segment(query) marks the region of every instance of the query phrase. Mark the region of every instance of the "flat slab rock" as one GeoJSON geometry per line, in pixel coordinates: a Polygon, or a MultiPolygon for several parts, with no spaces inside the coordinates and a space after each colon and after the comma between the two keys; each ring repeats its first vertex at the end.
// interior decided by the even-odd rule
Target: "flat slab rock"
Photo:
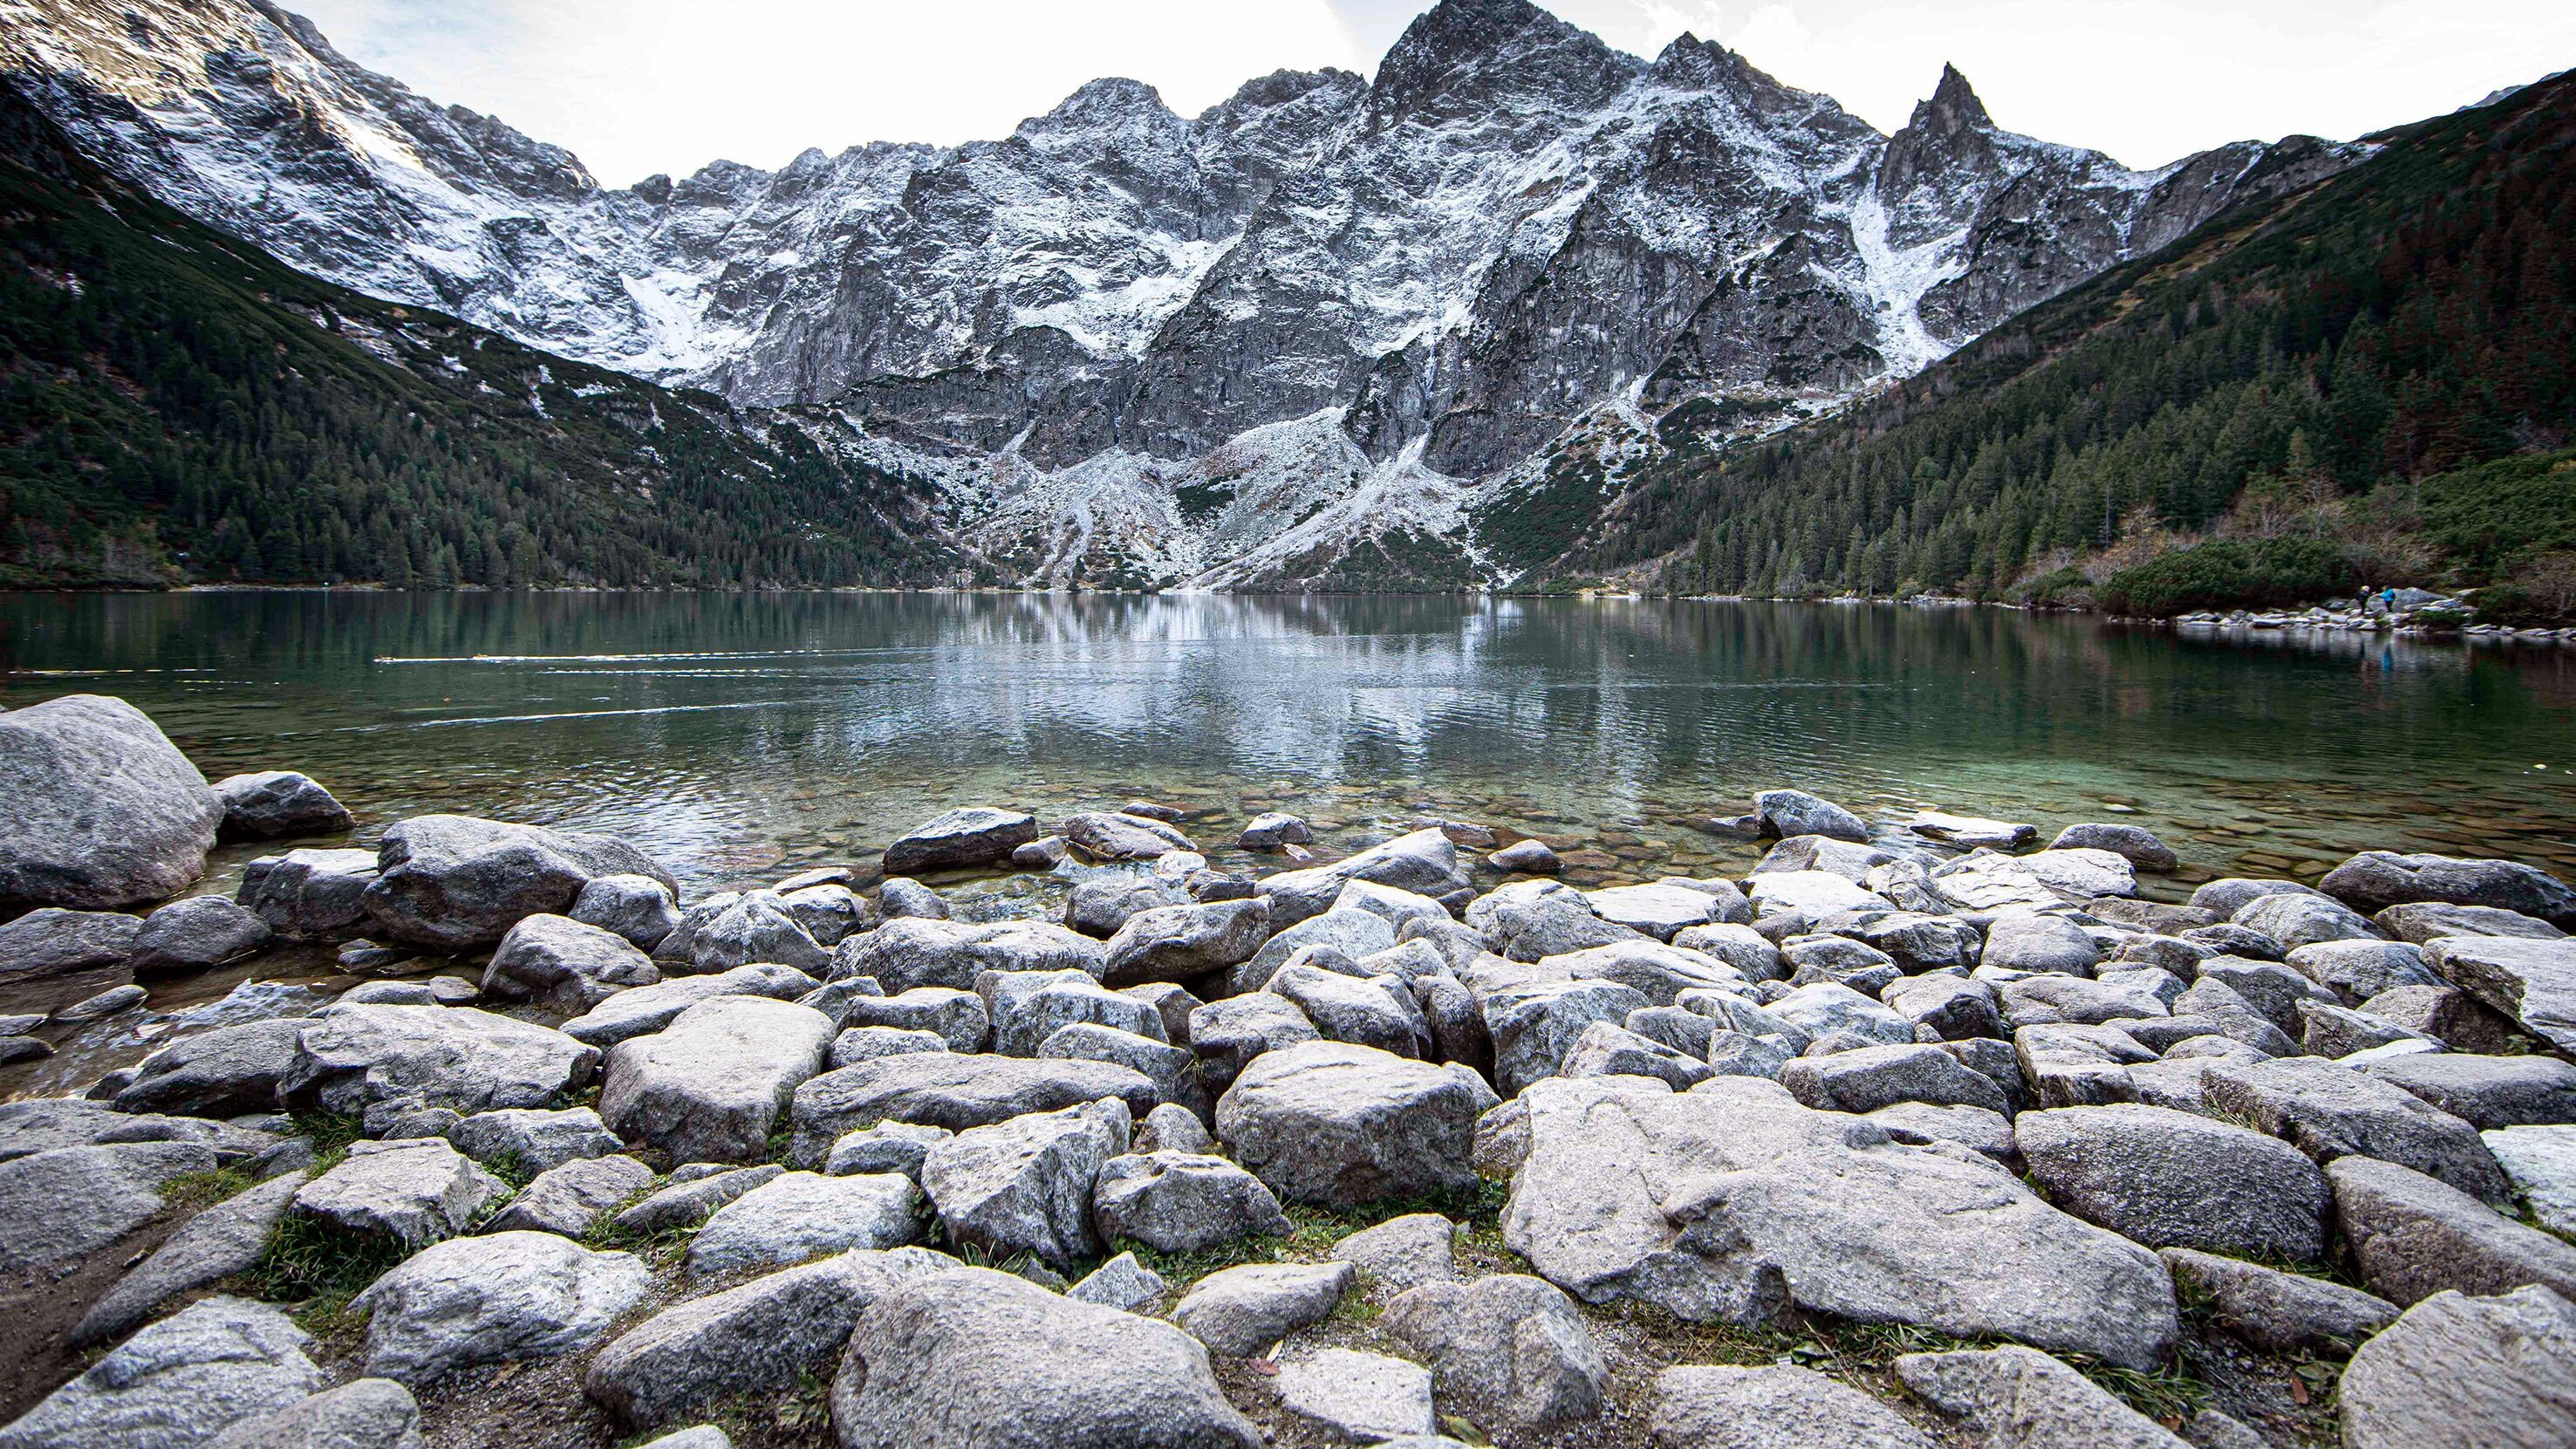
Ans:
{"type": "Polygon", "coordinates": [[[2357,1344],[2396,1319],[2399,1309],[2384,1299],[2323,1279],[2289,1273],[2242,1260],[2181,1248],[2167,1248],[2160,1253],[2187,1295],[2204,1303],[2221,1329],[2268,1353],[2325,1348],[2334,1343],[2357,1344]]]}
{"type": "Polygon", "coordinates": [[[855,1250],[768,1274],[730,1289],[668,1307],[620,1335],[597,1354],[584,1375],[583,1393],[628,1428],[655,1429],[707,1411],[729,1397],[792,1386],[800,1374],[824,1370],[838,1359],[858,1318],[882,1292],[908,1276],[960,1266],[944,1255],[916,1247],[887,1251],[855,1250]]]}
{"type": "Polygon", "coordinates": [[[678,1162],[746,1162],[765,1156],[769,1135],[798,1088],[821,1071],[834,1032],[830,1017],[811,1007],[749,995],[725,995],[686,1008],[661,1032],[621,1042],[610,1050],[598,1112],[609,1128],[628,1141],[660,1149],[678,1162]]]}
{"type": "Polygon", "coordinates": [[[212,1441],[211,1449],[420,1449],[419,1407],[409,1389],[388,1379],[364,1377],[304,1398],[271,1415],[238,1422],[212,1441]]]}
{"type": "Polygon", "coordinates": [[[418,1386],[453,1371],[482,1364],[550,1357],[587,1347],[641,1299],[651,1284],[651,1269],[629,1252],[594,1252],[549,1232],[504,1232],[448,1241],[426,1249],[390,1270],[352,1301],[352,1309],[368,1315],[365,1368],[368,1374],[418,1386]]]}
{"type": "Polygon", "coordinates": [[[2410,1305],[2444,1289],[2493,1295],[2527,1283],[2539,1283],[2576,1299],[2576,1247],[2521,1223],[2432,1177],[2392,1163],[2350,1156],[2327,1167],[2345,1239],[2366,1283],[2376,1292],[2400,1305],[2410,1305]]]}
{"type": "Polygon", "coordinates": [[[947,811],[888,845],[883,858],[883,869],[898,874],[981,865],[1010,858],[1015,848],[1038,839],[1037,820],[1025,812],[989,807],[966,807],[947,811]]]}
{"type": "Polygon", "coordinates": [[[281,1312],[266,1305],[230,1297],[211,1297],[138,1332],[0,1431],[0,1449],[156,1449],[201,1443],[235,1423],[285,1409],[322,1387],[327,1377],[305,1353],[314,1341],[281,1312]]]}
{"type": "Polygon", "coordinates": [[[2563,1052],[2576,1051],[2576,941],[2484,936],[2436,938],[2425,948],[2444,977],[2563,1052]]]}
{"type": "Polygon", "coordinates": [[[1171,1324],[1063,1297],[1008,1274],[969,1268],[911,1278],[878,1296],[861,1318],[831,1389],[831,1413],[842,1449],[914,1449],[933,1444],[970,1444],[992,1449],[1052,1449],[1068,1445],[1187,1445],[1194,1449],[1262,1449],[1262,1434],[1226,1401],[1200,1344],[1171,1324]]]}
{"type": "Polygon", "coordinates": [[[1869,1394],[1813,1370],[1787,1365],[1767,1367],[1685,1366],[1666,1369],[1655,1378],[1651,1431],[1658,1449],[1820,1449],[1824,1446],[1866,1446],[1870,1449],[1934,1449],[1934,1441],[1905,1418],[1869,1394]]]}
{"type": "Polygon", "coordinates": [[[795,1089],[791,1111],[791,1160],[800,1163],[821,1163],[837,1138],[849,1131],[890,1120],[945,1128],[953,1132],[994,1124],[1026,1113],[1053,1111],[1117,1096],[1140,1116],[1158,1104],[1155,1084],[1141,1073],[1115,1064],[1075,1059],[1036,1059],[942,1052],[886,1057],[819,1075],[795,1089]]]}
{"type": "Polygon", "coordinates": [[[2298,1057],[2212,1068],[2203,1079],[2204,1095],[2213,1112],[2283,1138],[2323,1164],[2351,1154],[2399,1163],[2430,1174],[2489,1203],[2502,1204],[2506,1191],[2503,1176],[2471,1125],[2357,1069],[2316,1058],[2298,1057]]]}
{"type": "Polygon", "coordinates": [[[2576,1440],[2576,1395],[2568,1391],[2569,1366],[2576,1363],[2576,1303],[2546,1288],[2531,1285],[2488,1298],[2445,1291],[2422,1302],[2355,1352],[2338,1385],[2337,1405],[2345,1442],[2352,1449],[2560,1449],[2576,1440]]]}
{"type": "Polygon", "coordinates": [[[1416,1364],[1382,1355],[1335,1347],[1287,1358],[1279,1367],[1277,1387],[1284,1406],[1349,1438],[1365,1443],[1434,1431],[1432,1373],[1416,1364]]]}
{"type": "Polygon", "coordinates": [[[597,1075],[601,1053],[555,1030],[464,1006],[336,1005],[326,1008],[301,1029],[297,1061],[279,1089],[290,1102],[357,1116],[378,1102],[407,1099],[469,1115],[495,1109],[549,1107],[564,1095],[588,1085],[597,1075]]]}
{"type": "Polygon", "coordinates": [[[2024,1112],[2012,1126],[2031,1178],[2061,1207],[2148,1247],[2194,1247],[2251,1256],[2313,1261],[2324,1255],[2329,1198],[2324,1175],[2310,1158],[2277,1138],[2196,1114],[2149,1105],[2121,1104],[2024,1112]]]}
{"type": "Polygon", "coordinates": [[[2515,1127],[2484,1132],[2481,1136],[2537,1223],[2561,1234],[2576,1235],[2576,1124],[2515,1127]]]}
{"type": "Polygon", "coordinates": [[[770,1179],[714,1211],[691,1243],[688,1261],[691,1273],[712,1276],[797,1263],[823,1253],[901,1247],[920,1237],[921,1190],[909,1179],[892,1173],[829,1177],[807,1172],[789,1172],[770,1179]]]}
{"type": "Polygon", "coordinates": [[[1348,1263],[1255,1263],[1222,1270],[1204,1277],[1185,1294],[1173,1310],[1173,1320],[1216,1353],[1233,1358],[1258,1355],[1297,1330],[1322,1321],[1356,1282],[1358,1272],[1348,1263]]]}
{"type": "Polygon", "coordinates": [[[1894,1362],[1895,1374],[1909,1391],[1962,1430],[1970,1443],[2000,1449],[2186,1449],[2184,1442],[2056,1358],[2028,1348],[2008,1347],[1994,1350],[1903,1355],[1894,1362]]]}
{"type": "Polygon", "coordinates": [[[618,1154],[571,1161],[544,1171],[528,1183],[488,1225],[487,1231],[544,1231],[579,1239],[612,1209],[651,1186],[652,1170],[635,1158],[618,1154]]]}
{"type": "Polygon", "coordinates": [[[198,1213],[123,1278],[84,1314],[71,1335],[74,1345],[87,1346],[107,1342],[126,1332],[181,1295],[216,1283],[255,1264],[308,1173],[298,1169],[263,1182],[198,1213]]]}
{"type": "Polygon", "coordinates": [[[1459,1276],[1453,1248],[1458,1225],[1436,1212],[1402,1215],[1339,1239],[1330,1251],[1331,1258],[1355,1264],[1375,1287],[1398,1293],[1425,1283],[1456,1281],[1459,1276]]]}
{"type": "Polygon", "coordinates": [[[1549,1280],[1588,1303],[1644,1300],[1692,1321],[1772,1324],[1790,1304],[1865,1322],[1911,1323],[1954,1334],[2008,1336],[2143,1369],[2157,1363],[2180,1331],[2170,1277],[2150,1251],[2052,1208],[2018,1180],[1965,1147],[1900,1145],[1869,1120],[1809,1110],[1768,1080],[1722,1076],[1682,1094],[1611,1079],[1541,1081],[1524,1094],[1529,1145],[1503,1218],[1504,1241],[1549,1280]]]}
{"type": "Polygon", "coordinates": [[[437,1137],[353,1142],[344,1160],[297,1191],[292,1205],[297,1213],[320,1219],[346,1232],[385,1235],[417,1248],[462,1234],[486,1205],[507,1194],[507,1185],[437,1137]]]}
{"type": "Polygon", "coordinates": [[[60,1148],[0,1162],[0,1272],[60,1269],[107,1247],[162,1212],[164,1186],[177,1176],[214,1171],[219,1159],[211,1148],[197,1143],[145,1142],[60,1148]]]}

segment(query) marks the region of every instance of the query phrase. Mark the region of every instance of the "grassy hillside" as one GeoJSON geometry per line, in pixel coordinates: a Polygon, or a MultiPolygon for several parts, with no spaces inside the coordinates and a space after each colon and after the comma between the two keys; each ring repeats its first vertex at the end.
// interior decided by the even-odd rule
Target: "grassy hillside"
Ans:
{"type": "Polygon", "coordinates": [[[0,586],[151,586],[196,581],[379,580],[398,585],[758,586],[917,583],[943,579],[957,560],[928,520],[926,489],[822,454],[802,437],[701,393],[679,392],[539,353],[433,312],[379,302],[307,277],[113,182],[85,163],[0,80],[0,586]]]}
{"type": "Polygon", "coordinates": [[[2489,106],[2393,132],[2368,161],[2292,197],[2227,214],[2158,255],[2125,265],[2007,323],[1922,375],[1836,417],[1767,439],[1735,442],[1667,425],[1668,451],[1551,572],[1559,576],[1623,573],[1677,592],[1797,593],[1952,588],[1991,597],[2116,594],[2117,575],[2199,545],[2227,545],[2186,572],[2258,600],[2402,581],[2474,586],[2560,570],[2576,537],[2576,487],[2560,453],[2576,431],[2576,77],[2559,77],[2489,106]]]}

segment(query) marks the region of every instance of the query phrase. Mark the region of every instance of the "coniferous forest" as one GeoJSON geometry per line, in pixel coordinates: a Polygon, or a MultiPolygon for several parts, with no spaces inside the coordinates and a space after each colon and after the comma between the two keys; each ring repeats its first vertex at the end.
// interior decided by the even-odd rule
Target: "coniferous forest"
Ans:
{"type": "Polygon", "coordinates": [[[0,87],[0,586],[155,586],[185,582],[379,581],[400,587],[580,585],[698,587],[825,586],[938,583],[954,564],[917,485],[827,454],[794,427],[766,426],[708,394],[679,392],[536,352],[432,312],[376,301],[300,274],[109,179],[72,153],[49,123],[0,87]]]}
{"type": "Polygon", "coordinates": [[[1688,405],[1662,422],[1669,452],[1553,572],[1577,577],[1639,570],[1669,592],[1782,594],[1953,589],[1985,597],[2087,601],[2134,613],[2315,598],[2376,584],[2504,585],[2492,602],[2504,612],[2565,613],[2558,577],[2576,540],[2576,370],[2576,77],[2561,76],[2484,107],[2384,135],[2374,157],[2289,199],[2224,215],[2183,241],[2021,315],[1932,369],[1833,419],[1756,441],[1708,443],[1691,431],[1712,410],[1688,405]]]}

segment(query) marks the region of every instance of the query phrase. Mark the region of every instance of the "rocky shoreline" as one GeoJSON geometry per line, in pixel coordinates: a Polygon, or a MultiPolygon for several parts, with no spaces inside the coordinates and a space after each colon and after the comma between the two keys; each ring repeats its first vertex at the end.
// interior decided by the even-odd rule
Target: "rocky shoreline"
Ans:
{"type": "Polygon", "coordinates": [[[1,1446],[90,1446],[1409,1445],[2539,1446],[2576,1438],[2576,890],[2517,861],[2363,852],[2310,884],[2229,876],[2180,889],[2167,842],[2115,820],[2061,830],[1931,811],[1871,820],[1792,788],[1701,827],[1765,851],[1748,873],[1577,888],[1547,841],[1445,819],[1343,853],[1300,819],[1122,802],[1046,821],[1009,806],[960,805],[893,842],[881,858],[687,899],[666,866],[623,839],[447,814],[385,822],[371,847],[324,785],[284,770],[208,782],[144,715],[115,699],[73,695],[0,716],[0,982],[113,981],[70,1007],[0,1019],[0,1065],[47,1056],[46,1025],[137,1010],[165,982],[325,949],[359,982],[329,999],[246,984],[236,1006],[72,1095],[0,1104],[1,1446]],[[975,919],[964,886],[1007,872],[1049,883],[1046,919],[975,919]],[[189,895],[218,839],[277,841],[231,896],[189,895]]]}

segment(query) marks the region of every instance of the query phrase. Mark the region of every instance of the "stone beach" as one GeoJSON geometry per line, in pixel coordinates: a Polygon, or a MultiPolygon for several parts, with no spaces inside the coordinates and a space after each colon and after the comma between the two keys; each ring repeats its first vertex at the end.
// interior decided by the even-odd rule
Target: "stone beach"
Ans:
{"type": "Polygon", "coordinates": [[[1196,1445],[2559,1445],[2576,1438],[2576,890],[2519,854],[2372,852],[2221,877],[2115,813],[2065,827],[1832,801],[1783,783],[1748,800],[1677,802],[1670,827],[1544,834],[1528,821],[1296,812],[1287,792],[1157,800],[1130,781],[1014,799],[958,799],[877,851],[783,855],[704,890],[619,836],[444,814],[356,816],[293,762],[213,783],[131,705],[78,695],[0,716],[0,984],[53,1003],[5,1023],[0,1090],[0,1293],[20,1362],[0,1384],[0,1446],[1196,1445]],[[67,1031],[228,971],[242,984],[157,1026],[131,1063],[51,1062],[67,1031]],[[220,840],[258,842],[236,889],[191,896],[220,840]]]}

